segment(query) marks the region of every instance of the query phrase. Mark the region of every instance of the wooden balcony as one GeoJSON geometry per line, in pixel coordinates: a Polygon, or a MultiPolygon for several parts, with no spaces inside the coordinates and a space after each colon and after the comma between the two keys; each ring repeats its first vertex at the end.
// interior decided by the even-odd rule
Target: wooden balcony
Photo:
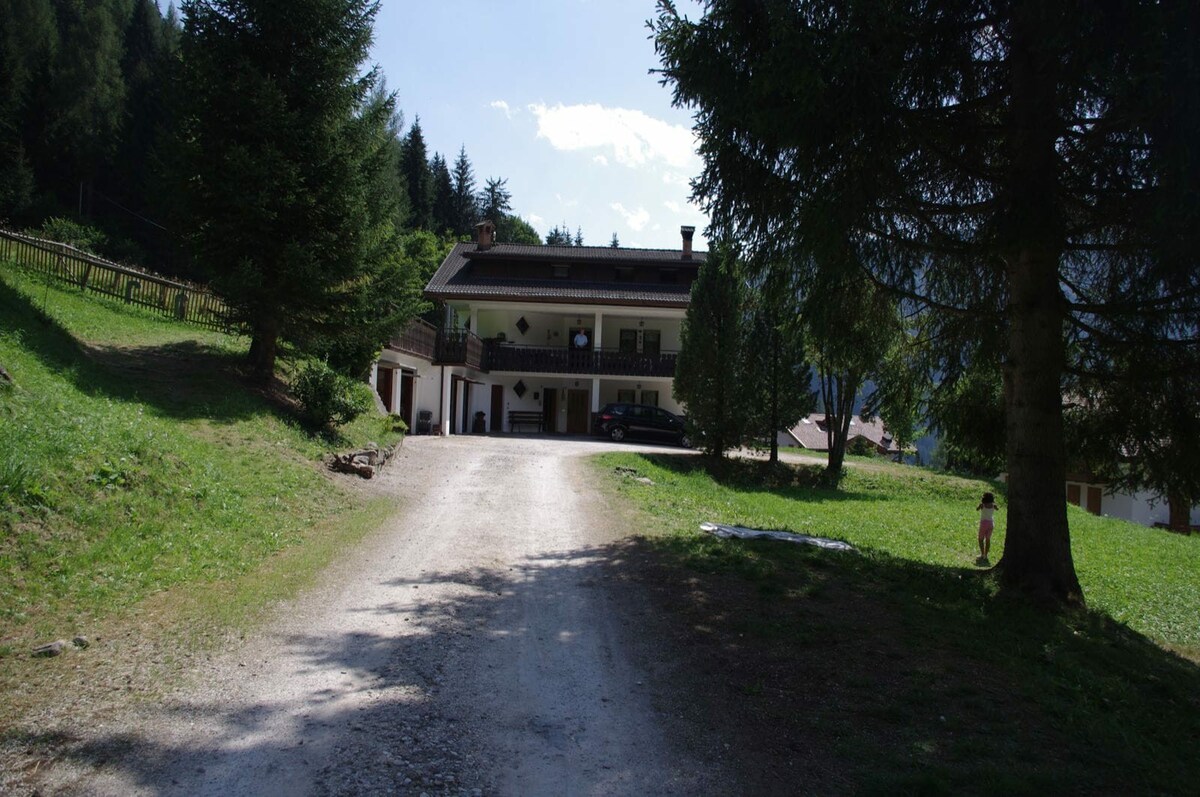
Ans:
{"type": "Polygon", "coordinates": [[[434,364],[450,364],[465,365],[483,371],[489,370],[484,361],[485,342],[469,330],[459,329],[443,329],[438,332],[437,349],[434,364]]]}
{"type": "Polygon", "coordinates": [[[391,339],[388,345],[391,349],[424,358],[431,361],[435,359],[437,348],[438,329],[424,320],[418,319],[413,319],[398,336],[391,339]]]}
{"type": "Polygon", "coordinates": [[[525,346],[488,341],[486,362],[489,370],[540,373],[562,373],[588,375],[645,377],[674,377],[677,353],[643,354],[610,350],[576,351],[561,347],[545,347],[525,346]]]}
{"type": "Polygon", "coordinates": [[[559,373],[595,376],[656,377],[674,377],[677,354],[673,352],[653,354],[609,350],[576,351],[561,347],[527,346],[482,339],[466,329],[440,329],[420,319],[413,319],[401,333],[388,343],[391,349],[427,359],[433,364],[464,365],[483,371],[501,371],[535,373],[559,373]]]}

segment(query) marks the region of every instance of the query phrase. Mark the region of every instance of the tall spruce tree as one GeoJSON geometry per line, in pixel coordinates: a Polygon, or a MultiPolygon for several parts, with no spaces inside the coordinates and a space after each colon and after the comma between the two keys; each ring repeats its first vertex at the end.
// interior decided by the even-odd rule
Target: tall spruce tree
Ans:
{"type": "Polygon", "coordinates": [[[410,212],[409,223],[415,229],[433,230],[433,208],[434,194],[433,177],[428,159],[426,146],[418,115],[402,143],[401,172],[407,187],[410,212]]]}
{"type": "Polygon", "coordinates": [[[778,432],[792,426],[801,418],[811,412],[816,402],[816,394],[811,390],[812,374],[805,349],[799,297],[790,272],[776,264],[766,268],[765,277],[749,291],[745,354],[736,377],[746,387],[747,436],[766,442],[771,462],[778,462],[778,432]]]}
{"type": "Polygon", "coordinates": [[[478,218],[478,207],[475,195],[475,179],[470,161],[465,150],[465,145],[462,145],[452,171],[451,222],[450,228],[456,236],[470,235],[478,218]]]}
{"type": "Polygon", "coordinates": [[[496,224],[499,232],[500,222],[511,212],[511,195],[506,186],[508,179],[496,178],[487,178],[484,187],[477,198],[477,202],[482,219],[490,220],[496,224]]]}
{"type": "Polygon", "coordinates": [[[699,270],[681,331],[681,346],[677,361],[672,394],[686,409],[689,422],[700,434],[693,438],[708,455],[717,458],[741,443],[746,421],[745,385],[741,379],[730,377],[740,371],[745,348],[745,286],[736,252],[727,244],[715,241],[699,270]]]}
{"type": "Polygon", "coordinates": [[[50,0],[9,0],[0,14],[0,219],[27,223],[39,184],[36,177],[38,157],[42,154],[49,114],[47,85],[58,39],[54,10],[50,0]]]}
{"type": "Polygon", "coordinates": [[[705,167],[693,190],[720,233],[736,235],[754,250],[800,249],[800,267],[826,269],[849,250],[865,278],[928,307],[943,353],[969,342],[950,334],[966,316],[991,325],[1002,340],[1008,484],[1006,546],[998,568],[1002,582],[1053,602],[1083,600],[1073,563],[1064,502],[1065,464],[1062,382],[1068,368],[1120,363],[1108,353],[1168,328],[1194,368],[1198,344],[1193,320],[1200,307],[1200,206],[1194,188],[1200,181],[1194,142],[1200,139],[1200,8],[1194,3],[1129,2],[1085,4],[1036,0],[946,2],[931,13],[928,4],[869,0],[849,5],[835,0],[711,0],[699,22],[685,19],[665,0],[654,23],[656,44],[677,104],[693,108],[705,167]],[[1141,323],[1165,316],[1171,324],[1141,323]]]}
{"type": "Polygon", "coordinates": [[[396,240],[389,221],[393,209],[371,201],[387,124],[393,110],[390,102],[372,108],[366,103],[378,74],[360,69],[368,56],[377,4],[368,0],[299,0],[286,4],[264,4],[247,0],[190,0],[184,3],[184,88],[187,99],[184,140],[190,143],[183,159],[195,255],[207,268],[238,321],[251,331],[250,363],[257,378],[271,379],[280,339],[331,350],[331,341],[360,322],[363,295],[395,279],[396,240]]]}
{"type": "Polygon", "coordinates": [[[119,142],[126,111],[126,86],[121,67],[124,33],[128,19],[128,4],[122,0],[101,0],[93,3],[56,3],[59,43],[51,68],[48,92],[52,107],[46,130],[48,151],[40,158],[47,181],[60,200],[72,199],[81,185],[83,192],[83,211],[85,216],[91,216],[94,182],[114,156],[119,142]]]}
{"type": "Polygon", "coordinates": [[[453,230],[454,221],[453,206],[453,183],[450,171],[445,160],[439,153],[435,153],[430,163],[432,194],[431,216],[432,220],[432,229],[439,235],[453,230]]]}

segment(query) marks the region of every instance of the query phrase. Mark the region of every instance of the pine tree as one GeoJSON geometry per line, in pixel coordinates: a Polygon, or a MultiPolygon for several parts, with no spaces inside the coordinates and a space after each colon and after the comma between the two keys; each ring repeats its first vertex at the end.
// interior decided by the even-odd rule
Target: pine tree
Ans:
{"type": "Polygon", "coordinates": [[[481,215],[483,219],[490,220],[499,228],[501,220],[508,215],[511,210],[511,195],[506,187],[507,180],[499,178],[488,178],[477,200],[481,215]]]}
{"type": "Polygon", "coordinates": [[[746,419],[743,381],[730,376],[739,371],[745,349],[745,290],[736,253],[727,244],[715,242],[699,270],[681,331],[681,347],[677,360],[672,394],[686,409],[689,422],[700,434],[693,437],[711,457],[722,457],[726,451],[741,444],[746,419]]]}
{"type": "Polygon", "coordinates": [[[434,195],[433,176],[430,170],[425,142],[420,124],[420,118],[416,117],[412,126],[403,141],[401,167],[401,172],[407,186],[410,211],[409,222],[413,228],[431,230],[433,223],[433,205],[434,195]]]}
{"type": "Polygon", "coordinates": [[[573,246],[580,247],[584,246],[584,240],[582,234],[581,227],[577,227],[577,228],[573,242],[573,246]]]}
{"type": "Polygon", "coordinates": [[[54,10],[50,0],[9,0],[0,16],[0,218],[16,221],[31,221],[27,216],[37,191],[36,173],[40,155],[44,152],[45,130],[50,112],[47,106],[48,94],[45,90],[58,40],[54,10]]]}
{"type": "Polygon", "coordinates": [[[620,247],[620,244],[618,236],[616,232],[614,232],[611,239],[610,243],[610,247],[615,249],[620,247]]]}
{"type": "Polygon", "coordinates": [[[572,240],[571,235],[564,222],[561,226],[557,225],[548,232],[545,238],[545,245],[564,246],[572,246],[572,240]]]}
{"type": "Polygon", "coordinates": [[[475,193],[475,181],[470,161],[465,150],[465,145],[462,145],[454,166],[452,174],[451,219],[450,227],[456,236],[470,235],[479,216],[475,193]]]}
{"type": "Polygon", "coordinates": [[[84,215],[91,216],[93,182],[116,152],[125,112],[126,88],[121,70],[122,42],[125,26],[124,3],[116,0],[91,3],[58,3],[57,7],[60,44],[53,63],[49,90],[54,109],[47,131],[48,143],[55,152],[55,159],[45,164],[53,169],[53,177],[63,188],[59,195],[68,196],[74,192],[66,187],[82,184],[85,190],[84,215]]]}
{"type": "Polygon", "coordinates": [[[770,462],[778,462],[778,433],[793,426],[798,420],[812,411],[816,401],[805,347],[798,292],[791,282],[791,274],[777,265],[767,269],[767,277],[748,292],[747,344],[736,376],[746,389],[747,432],[749,436],[767,442],[770,462]]]}
{"type": "Polygon", "coordinates": [[[372,187],[378,181],[393,103],[369,104],[377,71],[359,71],[369,52],[376,5],[368,0],[296,0],[286,5],[256,4],[251,15],[246,0],[189,0],[182,6],[185,21],[183,89],[187,100],[183,140],[193,247],[238,321],[251,331],[250,367],[264,381],[272,378],[279,340],[295,342],[303,350],[341,357],[343,370],[350,371],[364,359],[362,345],[340,343],[378,334],[378,329],[363,331],[364,320],[382,317],[396,323],[404,310],[398,304],[379,312],[378,298],[389,299],[404,276],[398,268],[393,206],[382,202],[372,187]]]}
{"type": "Polygon", "coordinates": [[[432,177],[432,221],[433,229],[439,234],[453,230],[454,226],[453,201],[453,184],[451,175],[445,160],[440,154],[435,153],[430,163],[430,170],[432,177]]]}
{"type": "Polygon", "coordinates": [[[930,352],[938,369],[980,338],[1002,338],[999,374],[985,363],[967,363],[960,373],[984,373],[1003,386],[1008,493],[1005,553],[997,567],[1003,583],[1053,601],[1081,602],[1063,498],[1066,467],[1061,391],[1065,372],[1096,367],[1119,380],[1120,351],[1167,332],[1195,368],[1200,366],[1200,268],[1200,208],[1194,189],[1200,182],[1200,106],[1193,99],[1200,80],[1200,10],[1195,3],[1081,4],[987,1],[939,5],[936,15],[924,4],[806,0],[749,4],[739,0],[713,0],[699,22],[681,17],[671,2],[660,3],[654,38],[677,103],[693,110],[705,166],[693,189],[719,233],[734,234],[756,253],[784,251],[803,272],[843,269],[848,259],[871,281],[930,310],[930,352]]]}

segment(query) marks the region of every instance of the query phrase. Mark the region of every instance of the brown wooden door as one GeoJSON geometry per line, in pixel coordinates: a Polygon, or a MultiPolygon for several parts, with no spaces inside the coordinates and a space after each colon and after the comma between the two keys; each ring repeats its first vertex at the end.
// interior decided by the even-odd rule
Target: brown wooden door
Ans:
{"type": "Polygon", "coordinates": [[[490,430],[493,432],[503,432],[503,403],[504,387],[501,385],[492,385],[491,390],[490,413],[491,411],[490,424],[490,430]]]}
{"type": "Polygon", "coordinates": [[[568,391],[567,410],[567,425],[566,430],[568,434],[587,434],[589,418],[589,391],[585,389],[572,389],[568,391]]]}
{"type": "Polygon", "coordinates": [[[385,409],[390,413],[393,409],[393,397],[394,391],[395,369],[391,368],[380,368],[377,370],[376,385],[376,390],[381,399],[385,409]]]}
{"type": "Polygon", "coordinates": [[[1081,506],[1081,489],[1079,484],[1068,484],[1066,490],[1067,502],[1076,506],[1081,506]]]}
{"type": "Polygon", "coordinates": [[[548,433],[553,433],[557,431],[557,388],[543,388],[543,419],[544,431],[548,433]]]}
{"type": "Polygon", "coordinates": [[[457,400],[459,392],[459,378],[452,376],[451,381],[451,393],[449,407],[450,434],[458,434],[456,409],[457,407],[457,400]]]}
{"type": "Polygon", "coordinates": [[[399,413],[407,426],[411,431],[415,431],[413,410],[414,394],[414,374],[410,372],[401,372],[400,377],[400,402],[399,413]]]}
{"type": "Polygon", "coordinates": [[[1097,515],[1101,514],[1102,494],[1102,489],[1097,486],[1088,486],[1087,491],[1087,497],[1086,510],[1091,513],[1097,515]]]}

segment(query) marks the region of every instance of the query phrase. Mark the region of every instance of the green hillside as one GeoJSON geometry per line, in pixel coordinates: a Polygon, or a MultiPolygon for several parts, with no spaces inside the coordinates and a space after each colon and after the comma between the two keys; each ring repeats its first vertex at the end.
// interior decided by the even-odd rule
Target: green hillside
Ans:
{"type": "MultiPolygon", "coordinates": [[[[816,486],[815,469],[742,461],[711,468],[698,456],[606,454],[595,461],[600,477],[630,510],[629,526],[646,530],[625,552],[655,562],[648,589],[712,682],[694,684],[701,716],[720,716],[754,744],[743,745],[750,773],[778,768],[780,761],[801,761],[810,793],[907,794],[1184,794],[1200,783],[1200,621],[1200,540],[1070,510],[1074,559],[1090,608],[1053,614],[997,590],[995,580],[974,565],[978,500],[985,489],[1004,497],[1000,485],[875,461],[851,466],[837,492],[816,486]],[[810,546],[718,539],[697,530],[703,520],[849,540],[860,554],[829,552],[810,546]]],[[[993,562],[1004,549],[1003,521],[993,540],[993,562]]]]}
{"type": "MultiPolygon", "coordinates": [[[[176,323],[117,302],[52,286],[0,263],[0,362],[14,381],[0,392],[0,657],[25,656],[31,643],[84,632],[102,619],[122,616],[149,596],[187,585],[225,585],[261,567],[272,555],[304,540],[319,539],[326,553],[336,548],[341,535],[358,533],[371,524],[358,521],[385,511],[326,475],[318,460],[333,448],[373,440],[390,443],[378,417],[368,417],[343,430],[344,440],[314,439],[293,422],[285,397],[249,388],[237,370],[248,341],[176,323]]],[[[320,565],[314,560],[282,578],[294,582],[320,565]]],[[[222,599],[219,610],[234,613],[247,607],[222,599]]],[[[259,593],[291,588],[274,582],[264,584],[259,593]]],[[[260,594],[244,596],[249,606],[263,599],[260,594]]]]}

